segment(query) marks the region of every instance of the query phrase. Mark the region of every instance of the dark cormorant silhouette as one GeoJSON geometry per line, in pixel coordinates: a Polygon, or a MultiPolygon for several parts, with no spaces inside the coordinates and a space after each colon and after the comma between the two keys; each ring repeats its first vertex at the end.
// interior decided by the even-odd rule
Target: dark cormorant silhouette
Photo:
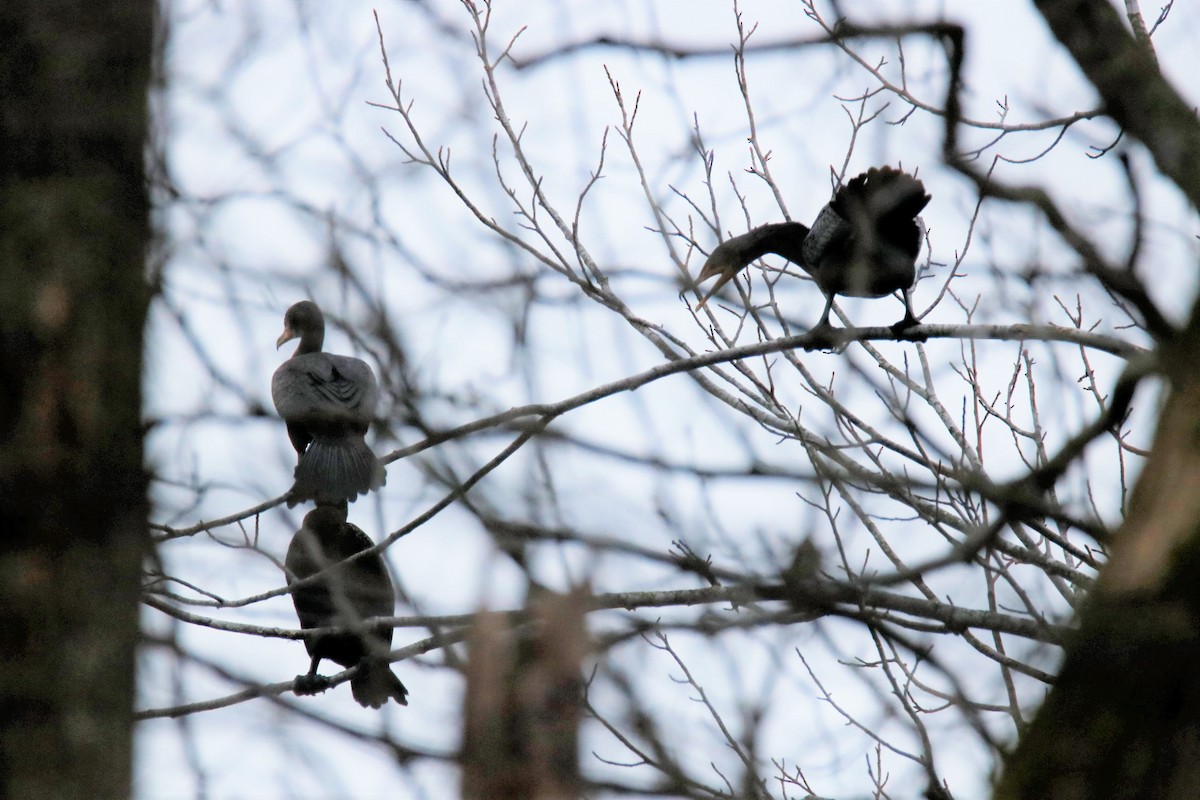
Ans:
{"type": "Polygon", "coordinates": [[[698,305],[697,309],[750,262],[768,253],[775,253],[802,267],[814,280],[826,297],[825,308],[814,330],[829,328],[828,316],[835,296],[880,297],[899,291],[903,294],[906,316],[894,326],[897,331],[918,324],[908,296],[916,277],[915,262],[920,248],[921,230],[915,218],[931,199],[920,179],[888,166],[870,169],[849,181],[819,213],[811,229],[797,222],[767,224],[721,243],[707,259],[697,279],[697,284],[717,275],[718,279],[698,305]]]}
{"type": "Polygon", "coordinates": [[[299,338],[299,344],[293,356],[278,367],[272,378],[272,397],[277,410],[286,423],[289,436],[298,455],[289,505],[312,499],[319,504],[352,501],[359,495],[381,486],[385,481],[384,468],[363,439],[375,411],[378,395],[375,378],[369,366],[360,359],[321,352],[325,327],[323,314],[314,302],[303,300],[290,307],[285,315],[283,332],[277,340],[277,347],[292,339],[299,338]]]}
{"type": "Polygon", "coordinates": [[[327,634],[305,639],[305,646],[312,659],[309,672],[296,678],[294,691],[298,694],[311,694],[328,689],[328,679],[316,673],[321,659],[329,659],[344,667],[359,667],[358,673],[350,680],[354,700],[364,707],[380,708],[390,699],[407,706],[407,689],[391,670],[386,655],[391,646],[393,628],[387,625],[362,626],[363,619],[390,616],[394,613],[395,597],[394,588],[384,560],[377,554],[357,559],[347,564],[339,563],[373,546],[373,541],[361,529],[347,521],[346,503],[334,505],[320,505],[305,516],[303,525],[290,542],[285,562],[288,586],[327,569],[317,581],[292,589],[293,601],[302,629],[337,627],[349,629],[346,633],[327,634]]]}

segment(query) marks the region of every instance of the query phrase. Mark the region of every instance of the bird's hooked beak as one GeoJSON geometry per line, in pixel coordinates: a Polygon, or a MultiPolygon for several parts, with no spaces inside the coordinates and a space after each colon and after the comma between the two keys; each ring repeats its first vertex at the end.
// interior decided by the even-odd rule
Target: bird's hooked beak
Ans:
{"type": "Polygon", "coordinates": [[[277,349],[290,340],[295,339],[297,335],[290,327],[285,325],[284,330],[278,338],[276,343],[277,349]]]}
{"type": "Polygon", "coordinates": [[[704,307],[712,296],[735,276],[740,270],[737,263],[720,252],[721,244],[707,259],[692,287],[697,289],[699,284],[717,275],[717,280],[702,297],[696,307],[697,311],[704,307]]]}

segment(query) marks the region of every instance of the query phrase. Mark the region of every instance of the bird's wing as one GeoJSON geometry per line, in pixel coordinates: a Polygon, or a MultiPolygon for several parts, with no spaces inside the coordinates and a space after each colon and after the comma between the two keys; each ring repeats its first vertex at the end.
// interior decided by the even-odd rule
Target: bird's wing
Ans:
{"type": "Polygon", "coordinates": [[[822,265],[828,254],[842,251],[850,240],[853,228],[844,213],[840,213],[835,203],[829,203],[822,208],[801,245],[801,263],[810,273],[822,265]]]}
{"type": "MultiPolygon", "coordinates": [[[[287,569],[285,576],[289,586],[321,571],[326,565],[322,545],[317,533],[308,527],[302,527],[294,536],[289,546],[285,561],[287,569]]],[[[292,599],[302,628],[323,627],[329,623],[335,611],[334,604],[326,582],[319,581],[292,590],[292,599]]]]}
{"type": "MultiPolygon", "coordinates": [[[[393,615],[395,608],[395,591],[389,571],[381,554],[377,554],[355,560],[349,567],[353,576],[349,590],[351,599],[355,607],[364,618],[393,615]]],[[[376,543],[356,525],[345,523],[342,529],[343,540],[352,538],[353,542],[343,541],[343,547],[349,545],[355,553],[371,548],[376,543]]],[[[391,639],[391,628],[387,629],[387,641],[391,639]]]]}
{"type": "Polygon", "coordinates": [[[367,399],[374,397],[376,387],[373,373],[364,362],[356,358],[327,354],[312,354],[323,356],[319,359],[314,359],[314,364],[306,369],[306,379],[313,392],[331,404],[335,404],[348,409],[358,409],[363,407],[367,399]]]}
{"type": "Polygon", "coordinates": [[[910,287],[915,279],[914,262],[920,247],[920,232],[914,218],[929,201],[922,182],[907,173],[887,166],[870,169],[847,182],[822,211],[805,243],[805,257],[818,284],[826,294],[874,297],[910,287]]]}
{"type": "Polygon", "coordinates": [[[374,413],[378,392],[374,376],[369,366],[360,359],[323,353],[311,353],[292,357],[277,369],[272,381],[272,396],[278,412],[286,420],[300,420],[322,415],[332,418],[347,417],[366,422],[374,413]]]}
{"type": "MultiPolygon", "coordinates": [[[[341,564],[344,560],[372,547],[374,543],[366,533],[353,524],[343,523],[336,527],[311,528],[306,526],[297,531],[290,544],[285,561],[289,586],[297,581],[324,572],[324,576],[313,583],[293,590],[293,600],[303,627],[319,627],[336,623],[338,616],[350,608],[361,619],[392,615],[395,607],[395,594],[390,575],[381,556],[377,554],[357,559],[347,564],[341,564]]],[[[390,641],[390,627],[386,638],[390,641]]]]}

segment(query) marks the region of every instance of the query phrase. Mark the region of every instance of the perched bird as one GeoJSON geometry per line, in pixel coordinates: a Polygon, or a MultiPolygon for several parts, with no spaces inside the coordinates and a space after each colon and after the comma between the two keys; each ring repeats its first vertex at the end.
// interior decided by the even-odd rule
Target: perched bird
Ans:
{"type": "Polygon", "coordinates": [[[387,625],[362,626],[363,619],[393,615],[395,602],[394,589],[384,560],[377,554],[357,559],[347,564],[339,563],[373,546],[372,540],[358,527],[347,522],[346,503],[320,506],[309,512],[290,543],[285,562],[288,586],[328,569],[320,579],[292,590],[293,601],[302,629],[333,627],[351,628],[351,632],[323,635],[304,640],[311,659],[310,672],[296,677],[295,688],[296,694],[312,694],[327,689],[328,679],[317,674],[320,660],[329,659],[344,667],[359,666],[359,671],[351,680],[352,697],[363,707],[380,708],[390,699],[407,706],[407,689],[391,670],[385,655],[390,649],[393,629],[387,625]]]}
{"type": "Polygon", "coordinates": [[[318,306],[310,301],[301,301],[290,307],[285,314],[283,332],[277,340],[277,348],[297,337],[300,341],[294,355],[278,367],[272,378],[272,396],[276,409],[287,425],[289,437],[298,455],[294,485],[289,497],[289,506],[310,499],[320,504],[354,500],[359,495],[380,487],[386,480],[383,466],[364,441],[377,402],[378,392],[374,375],[370,367],[360,359],[321,352],[324,338],[324,317],[318,306]]]}
{"type": "Polygon", "coordinates": [[[915,262],[920,248],[921,230],[915,218],[931,199],[920,179],[888,166],[870,169],[849,181],[819,213],[811,229],[797,222],[766,224],[720,244],[707,259],[695,283],[717,276],[717,281],[699,303],[697,309],[750,262],[770,252],[781,256],[805,269],[827,298],[825,308],[815,329],[827,329],[834,296],[879,297],[898,291],[902,292],[906,316],[894,326],[897,330],[917,324],[908,296],[916,277],[915,262]]]}

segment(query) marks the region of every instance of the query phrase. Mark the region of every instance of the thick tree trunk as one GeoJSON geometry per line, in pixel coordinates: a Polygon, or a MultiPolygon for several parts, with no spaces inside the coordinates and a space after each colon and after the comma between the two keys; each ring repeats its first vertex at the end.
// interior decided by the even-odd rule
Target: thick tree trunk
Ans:
{"type": "Polygon", "coordinates": [[[1062,673],[1010,760],[996,797],[1071,800],[1145,798],[1189,800],[1200,796],[1200,435],[1200,353],[1191,352],[1182,360],[1188,375],[1176,375],[1158,429],[1154,449],[1135,491],[1129,515],[1095,591],[1082,614],[1080,631],[1069,645],[1062,673]]]}
{"type": "Polygon", "coordinates": [[[144,266],[150,228],[144,162],[154,4],[143,0],[101,0],[85,3],[50,0],[5,0],[0,5],[0,610],[0,650],[4,666],[0,687],[0,798],[122,798],[130,796],[134,656],[138,633],[138,579],[146,544],[146,492],[140,424],[142,341],[148,298],[144,266]]]}
{"type": "MultiPolygon", "coordinates": [[[[1116,538],[1109,562],[1081,616],[1079,632],[1068,646],[1062,673],[1008,763],[995,797],[1070,800],[1129,798],[1183,799],[1200,797],[1200,308],[1197,304],[1187,325],[1160,346],[1160,362],[1170,384],[1151,453],[1134,492],[1126,520],[1116,538]]],[[[1164,79],[1148,46],[1133,35],[1108,0],[1034,0],[1049,25],[1099,92],[1110,115],[1148,148],[1158,166],[1194,202],[1200,202],[1200,127],[1195,112],[1164,79]]]]}

